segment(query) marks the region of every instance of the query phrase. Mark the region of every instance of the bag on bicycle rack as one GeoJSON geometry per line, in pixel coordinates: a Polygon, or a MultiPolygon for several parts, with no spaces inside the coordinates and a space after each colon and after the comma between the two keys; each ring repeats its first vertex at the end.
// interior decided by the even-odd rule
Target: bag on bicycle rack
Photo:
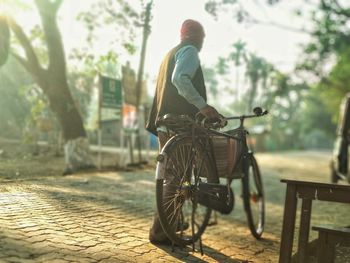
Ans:
{"type": "Polygon", "coordinates": [[[220,177],[231,179],[238,178],[242,177],[241,165],[240,165],[242,154],[243,147],[241,141],[221,136],[217,136],[213,135],[211,139],[215,161],[218,175],[220,177]]]}

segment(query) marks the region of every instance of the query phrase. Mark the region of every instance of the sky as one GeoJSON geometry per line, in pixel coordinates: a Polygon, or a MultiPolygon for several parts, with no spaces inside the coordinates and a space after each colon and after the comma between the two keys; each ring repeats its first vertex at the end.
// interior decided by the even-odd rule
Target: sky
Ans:
{"type": "MultiPolygon", "coordinates": [[[[308,36],[301,33],[295,33],[277,28],[272,26],[263,26],[259,25],[247,26],[238,23],[233,19],[231,14],[225,14],[216,21],[204,9],[203,1],[193,0],[162,0],[160,1],[155,1],[154,12],[154,16],[152,22],[152,33],[149,39],[149,47],[148,60],[149,64],[158,63],[166,51],[179,42],[179,30],[183,21],[188,18],[196,19],[202,23],[206,32],[206,37],[204,45],[200,55],[202,63],[209,65],[216,62],[219,56],[224,56],[231,51],[231,45],[239,39],[247,43],[247,49],[254,52],[270,61],[288,71],[292,70],[300,51],[299,44],[307,42],[308,36]]],[[[290,1],[285,1],[272,8],[267,6],[254,4],[255,1],[245,0],[247,9],[257,17],[261,17],[266,21],[265,14],[270,19],[285,25],[292,25],[298,28],[305,22],[296,17],[292,13],[293,9],[303,2],[298,0],[290,1]]]]}
{"type": "MultiPolygon", "coordinates": [[[[205,0],[154,0],[153,11],[153,17],[151,23],[152,31],[148,39],[147,48],[145,71],[151,78],[155,77],[162,59],[168,50],[179,43],[179,33],[182,22],[189,18],[200,21],[204,26],[206,33],[205,43],[200,54],[201,62],[207,66],[213,66],[220,56],[225,56],[232,50],[231,46],[236,40],[241,40],[247,43],[247,49],[275,64],[281,71],[291,72],[301,52],[300,44],[308,42],[308,35],[285,30],[272,26],[255,25],[247,26],[236,22],[231,14],[222,14],[217,21],[209,14],[204,9],[205,0]]],[[[296,28],[300,28],[308,22],[292,14],[296,7],[304,4],[303,0],[284,1],[272,7],[265,4],[257,4],[266,2],[261,0],[244,0],[245,7],[260,20],[271,21],[296,28]]],[[[85,41],[81,25],[75,22],[76,15],[82,8],[86,8],[86,4],[93,1],[89,0],[77,0],[73,1],[65,1],[60,12],[61,22],[61,28],[66,28],[62,32],[64,37],[67,51],[85,41]]],[[[134,68],[138,67],[139,54],[133,57],[123,58],[131,61],[134,68]]],[[[136,39],[139,49],[141,45],[141,38],[136,39]]],[[[100,49],[103,44],[103,40],[95,46],[100,49]]],[[[133,0],[129,3],[138,4],[139,0],[133,0]]],[[[114,37],[112,33],[108,36],[114,37]]]]}
{"type": "MultiPolygon", "coordinates": [[[[272,26],[260,25],[246,25],[237,23],[231,13],[222,13],[217,21],[205,11],[204,6],[205,0],[154,0],[152,12],[153,16],[151,23],[151,33],[148,40],[145,67],[145,72],[151,81],[155,80],[161,61],[167,51],[179,43],[181,22],[189,18],[197,20],[203,24],[206,34],[204,45],[200,55],[201,63],[208,67],[213,67],[220,56],[225,56],[232,51],[232,44],[238,40],[246,42],[246,49],[266,59],[282,71],[287,73],[291,73],[301,53],[300,45],[308,42],[309,38],[307,34],[293,32],[272,26]]],[[[302,6],[304,11],[308,7],[303,0],[283,1],[271,7],[265,4],[266,0],[242,0],[246,9],[257,18],[264,21],[274,22],[297,28],[304,26],[308,27],[308,21],[292,14],[296,7],[302,6]]],[[[76,21],[77,14],[90,6],[93,0],[65,0],[59,12],[59,22],[67,56],[73,48],[85,45],[85,31],[82,23],[76,21]]],[[[28,27],[35,23],[39,23],[38,14],[26,11],[16,16],[20,24],[24,24],[28,27]]],[[[109,49],[106,45],[106,38],[118,38],[111,28],[106,28],[102,38],[95,44],[96,52],[102,52],[109,49]]],[[[139,60],[139,51],[134,56],[124,55],[122,62],[130,61],[133,68],[137,71],[139,60]]],[[[142,32],[140,28],[139,37],[135,40],[140,52],[142,32]]],[[[129,0],[130,4],[137,6],[141,2],[138,0],[129,0]]]]}

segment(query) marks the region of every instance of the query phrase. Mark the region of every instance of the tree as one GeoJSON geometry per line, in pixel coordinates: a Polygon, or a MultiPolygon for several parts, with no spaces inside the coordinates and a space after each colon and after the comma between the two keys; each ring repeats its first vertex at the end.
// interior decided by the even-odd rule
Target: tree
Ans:
{"type": "Polygon", "coordinates": [[[246,56],[245,49],[246,43],[240,40],[239,40],[233,44],[234,49],[235,49],[230,55],[232,60],[234,61],[236,70],[236,87],[235,87],[237,90],[237,99],[239,99],[239,69],[242,64],[242,60],[246,60],[246,56]]]}
{"type": "Polygon", "coordinates": [[[8,26],[5,20],[1,20],[0,18],[0,66],[2,66],[7,60],[9,54],[10,40],[10,31],[8,26]]]}
{"type": "MultiPolygon", "coordinates": [[[[203,68],[210,93],[214,95],[214,99],[219,100],[226,96],[227,97],[234,95],[238,96],[238,90],[241,90],[241,94],[240,99],[234,100],[234,103],[230,104],[230,109],[227,114],[232,114],[232,110],[240,113],[244,111],[251,112],[254,106],[264,106],[261,104],[267,102],[260,99],[270,91],[267,88],[267,82],[272,76],[275,70],[271,63],[268,62],[263,58],[253,53],[248,52],[245,47],[245,43],[239,40],[232,45],[233,51],[226,56],[218,58],[216,65],[212,68],[203,68]],[[243,87],[239,87],[239,72],[238,68],[243,66],[244,73],[249,83],[249,87],[243,92],[243,87]],[[233,90],[232,88],[231,74],[234,68],[236,71],[236,85],[233,90]],[[259,98],[259,105],[253,105],[258,102],[256,98],[259,98]],[[218,91],[217,86],[220,86],[220,94],[218,91]],[[217,79],[216,74],[221,77],[217,79]],[[230,63],[232,61],[235,63],[230,63]]],[[[226,111],[222,105],[217,105],[222,111],[226,111]]]]}
{"type": "Polygon", "coordinates": [[[281,149],[302,148],[302,131],[301,127],[303,120],[301,116],[303,116],[305,91],[309,89],[308,85],[305,83],[296,83],[291,80],[291,77],[276,70],[275,70],[272,76],[270,86],[271,86],[264,98],[269,106],[271,115],[271,131],[270,138],[279,144],[275,145],[281,149]]]}
{"type": "MultiPolygon", "coordinates": [[[[113,2],[108,0],[103,0],[98,3],[92,11],[84,12],[80,14],[80,19],[85,22],[90,32],[88,39],[91,43],[96,26],[103,24],[108,26],[112,23],[113,27],[116,20],[122,24],[129,25],[133,24],[135,26],[143,29],[139,68],[135,87],[130,87],[130,89],[135,88],[136,92],[136,100],[135,105],[137,109],[137,114],[140,128],[142,125],[142,114],[141,107],[143,91],[142,88],[144,75],[143,77],[147,41],[150,31],[150,22],[152,18],[151,12],[153,1],[151,0],[146,4],[145,1],[140,1],[141,5],[138,7],[142,7],[137,11],[129,6],[128,1],[121,0],[113,2]],[[118,5],[122,7],[124,12],[120,13],[116,12],[117,8],[114,7],[118,5]],[[106,14],[106,16],[100,16],[101,13],[106,14]]],[[[135,46],[130,42],[123,42],[124,49],[126,48],[129,54],[133,54],[136,50],[135,46]]],[[[141,163],[141,139],[140,131],[138,131],[137,141],[138,149],[138,155],[139,163],[141,163]]],[[[131,30],[131,40],[134,40],[135,36],[134,34],[136,30],[131,30]]]]}
{"type": "MultiPolygon", "coordinates": [[[[281,124],[286,124],[284,128],[280,125],[280,132],[289,127],[295,129],[282,120],[284,119],[295,126],[299,125],[299,140],[303,139],[302,133],[309,133],[316,129],[323,132],[326,136],[330,137],[330,131],[334,128],[338,118],[340,102],[346,93],[350,92],[349,80],[350,72],[350,31],[349,27],[350,9],[349,3],[345,1],[324,0],[312,1],[305,0],[303,4],[308,5],[307,11],[311,8],[311,12],[306,12],[302,4],[296,14],[312,21],[312,28],[294,28],[289,26],[278,24],[268,20],[264,21],[257,19],[246,9],[242,0],[208,0],[206,6],[207,11],[215,17],[224,12],[229,12],[237,22],[242,23],[276,26],[282,29],[306,33],[311,36],[311,41],[303,47],[303,53],[296,68],[295,74],[288,76],[277,71],[273,74],[275,83],[273,89],[266,94],[267,104],[271,105],[281,113],[275,118],[281,120],[281,124]],[[296,111],[304,117],[302,122],[290,116],[297,116],[296,111]],[[295,77],[304,80],[299,83],[292,83],[295,77]],[[316,105],[323,105],[322,110],[316,110],[316,105]],[[290,100],[295,97],[299,98],[296,100],[290,100]],[[309,86],[313,87],[310,92],[309,86]],[[294,108],[297,104],[299,109],[294,108]],[[282,99],[279,97],[284,94],[282,99]],[[332,118],[333,123],[329,122],[332,118]],[[295,90],[300,88],[301,91],[295,90]],[[320,120],[315,122],[312,120],[320,120]]],[[[256,71],[259,63],[254,58],[247,72],[251,85],[251,93],[255,91],[259,77],[265,79],[271,69],[267,67],[260,72],[256,71]]],[[[284,0],[266,0],[265,4],[276,5],[284,0]]],[[[263,79],[261,86],[266,85],[263,79]]],[[[258,5],[262,5],[258,1],[254,1],[258,5]]]]}
{"type": "MultiPolygon", "coordinates": [[[[273,21],[268,18],[260,19],[254,16],[245,6],[245,2],[249,1],[237,0],[207,0],[205,6],[205,10],[210,14],[216,19],[218,18],[219,14],[223,13],[227,13],[231,14],[233,19],[240,23],[244,23],[247,25],[257,25],[255,24],[270,26],[275,27],[293,32],[304,33],[310,33],[307,29],[303,28],[296,28],[292,26],[273,21]]],[[[264,3],[262,1],[258,1],[254,0],[249,2],[256,5],[256,9],[263,9],[263,12],[265,12],[263,8],[264,3]]],[[[265,0],[266,5],[275,5],[283,0],[265,0]]]]}
{"type": "Polygon", "coordinates": [[[315,88],[325,105],[332,114],[332,118],[334,123],[338,121],[339,107],[342,99],[346,93],[350,92],[349,80],[350,72],[350,30],[348,24],[350,16],[350,6],[344,2],[340,5],[339,1],[325,0],[320,0],[319,4],[313,12],[312,19],[314,26],[311,42],[304,46],[304,55],[297,68],[301,72],[305,72],[311,75],[314,79],[319,80],[315,88]]]}
{"type": "Polygon", "coordinates": [[[266,60],[251,53],[247,58],[246,61],[246,75],[250,82],[250,87],[248,92],[247,111],[251,111],[254,105],[253,106],[255,98],[256,99],[259,86],[259,83],[263,91],[266,89],[266,83],[270,73],[271,73],[273,68],[271,64],[269,64],[266,60]]]}
{"type": "MultiPolygon", "coordinates": [[[[142,21],[144,14],[142,11],[135,10],[126,0],[110,1],[112,0],[100,0],[94,2],[88,9],[87,11],[82,11],[78,16],[78,20],[82,21],[88,31],[87,39],[87,43],[90,47],[94,44],[98,34],[98,29],[103,27],[110,29],[111,35],[116,35],[116,38],[105,39],[105,41],[109,42],[114,46],[122,46],[131,54],[135,53],[136,49],[133,43],[137,35],[134,28],[142,26],[142,21]]],[[[144,2],[140,0],[140,2],[144,2]]]]}
{"type": "Polygon", "coordinates": [[[26,91],[33,82],[29,75],[18,63],[13,57],[9,56],[7,63],[0,69],[0,103],[1,107],[0,116],[0,136],[17,139],[21,137],[25,129],[25,125],[30,115],[31,109],[29,99],[26,91]]]}
{"type": "Polygon", "coordinates": [[[327,109],[325,105],[323,100],[317,94],[318,90],[313,87],[311,91],[307,95],[305,99],[306,101],[305,106],[306,106],[302,116],[300,116],[304,119],[303,126],[304,134],[311,132],[315,129],[319,129],[324,131],[328,135],[331,137],[334,137],[334,130],[336,129],[336,125],[331,122],[331,113],[327,109]]]}
{"type": "MultiPolygon", "coordinates": [[[[149,1],[146,3],[142,0],[139,1],[140,4],[132,7],[127,1],[123,0],[115,1],[105,0],[101,0],[94,4],[92,9],[86,12],[81,12],[79,16],[79,20],[83,21],[89,31],[87,42],[91,45],[94,40],[97,26],[108,27],[112,25],[111,31],[115,32],[115,23],[117,22],[124,27],[124,31],[118,28],[118,34],[124,36],[127,34],[129,37],[127,40],[123,37],[116,39],[126,50],[131,55],[136,52],[136,48],[134,44],[137,35],[142,35],[141,55],[136,85],[136,106],[139,107],[141,100],[141,91],[146,49],[147,39],[151,30],[149,24],[152,18],[151,9],[152,9],[153,1],[149,1]],[[143,30],[143,34],[139,32],[139,28],[143,30]],[[118,12],[121,8],[122,12],[118,12]]],[[[114,42],[112,46],[116,46],[114,42]]]]}
{"type": "Polygon", "coordinates": [[[38,57],[32,44],[20,25],[10,16],[1,17],[1,23],[6,23],[11,30],[25,52],[25,57],[21,56],[16,51],[12,50],[12,54],[19,62],[31,75],[48,99],[51,109],[55,114],[60,124],[65,142],[65,151],[67,163],[67,170],[73,170],[88,167],[92,165],[92,161],[88,154],[88,144],[82,118],[78,110],[74,100],[70,92],[67,80],[66,63],[64,49],[59,29],[57,23],[57,13],[62,3],[62,0],[51,1],[45,0],[35,0],[35,4],[40,16],[45,38],[47,49],[48,63],[47,67],[40,63],[38,57]]]}

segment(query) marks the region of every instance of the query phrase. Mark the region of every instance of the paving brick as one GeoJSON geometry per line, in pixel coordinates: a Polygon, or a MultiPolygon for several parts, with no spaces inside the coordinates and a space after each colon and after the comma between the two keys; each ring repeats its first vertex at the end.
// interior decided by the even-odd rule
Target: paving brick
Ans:
{"type": "Polygon", "coordinates": [[[44,178],[37,180],[17,181],[4,184],[0,184],[0,194],[7,193],[0,200],[1,205],[7,204],[1,212],[5,215],[0,217],[0,262],[96,262],[198,262],[235,262],[239,259],[244,260],[251,259],[257,256],[277,260],[278,238],[272,236],[269,248],[254,256],[255,251],[260,251],[264,246],[250,238],[249,230],[226,218],[213,228],[208,228],[203,240],[204,248],[206,255],[202,256],[198,251],[192,253],[191,248],[183,249],[175,248],[174,253],[170,247],[163,246],[159,247],[150,244],[148,240],[148,234],[155,208],[153,172],[141,172],[136,175],[131,173],[81,174],[70,177],[44,178]],[[148,181],[147,186],[134,183],[139,180],[148,181]],[[90,184],[81,184],[86,179],[90,184]],[[248,255],[242,254],[242,250],[247,251],[248,255]],[[234,237],[237,231],[240,237],[234,237]],[[241,249],[252,247],[255,249],[241,249]]]}

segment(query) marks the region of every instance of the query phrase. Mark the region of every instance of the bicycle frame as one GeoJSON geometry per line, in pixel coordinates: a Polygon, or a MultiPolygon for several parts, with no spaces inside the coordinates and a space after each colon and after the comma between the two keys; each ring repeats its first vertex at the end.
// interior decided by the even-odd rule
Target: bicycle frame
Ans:
{"type": "MultiPolygon", "coordinates": [[[[231,131],[235,131],[235,134],[230,134],[226,132],[222,132],[217,130],[213,128],[207,128],[202,126],[197,123],[192,121],[193,123],[190,125],[197,125],[193,130],[193,126],[189,129],[183,130],[179,133],[175,133],[171,138],[164,146],[160,154],[159,154],[156,161],[161,161],[162,165],[156,169],[162,169],[162,167],[166,165],[167,157],[166,151],[162,151],[167,148],[172,144],[184,137],[192,137],[192,140],[196,139],[198,140],[204,138],[205,144],[211,141],[207,139],[212,135],[214,135],[232,139],[241,141],[243,148],[242,153],[240,157],[246,160],[252,153],[248,147],[246,137],[248,133],[244,126],[244,119],[251,118],[260,117],[269,113],[266,111],[262,112],[261,110],[260,114],[245,115],[229,117],[224,118],[227,120],[239,120],[240,124],[237,128],[231,131]]],[[[210,151],[212,160],[215,164],[214,154],[212,151],[212,146],[210,146],[209,150],[207,144],[203,146],[210,151]]],[[[156,179],[163,179],[157,175],[161,173],[156,172],[156,179]]],[[[243,170],[247,165],[243,161],[243,170]]],[[[236,179],[240,179],[243,177],[233,178],[236,179]]],[[[218,179],[217,169],[215,169],[218,179]]],[[[231,184],[232,180],[229,180],[229,184],[231,184]]],[[[205,124],[205,120],[201,122],[205,124]]],[[[182,117],[185,121],[187,119],[182,117]]],[[[171,114],[170,117],[174,117],[171,114]]],[[[215,126],[215,124],[212,125],[215,126]]]]}

